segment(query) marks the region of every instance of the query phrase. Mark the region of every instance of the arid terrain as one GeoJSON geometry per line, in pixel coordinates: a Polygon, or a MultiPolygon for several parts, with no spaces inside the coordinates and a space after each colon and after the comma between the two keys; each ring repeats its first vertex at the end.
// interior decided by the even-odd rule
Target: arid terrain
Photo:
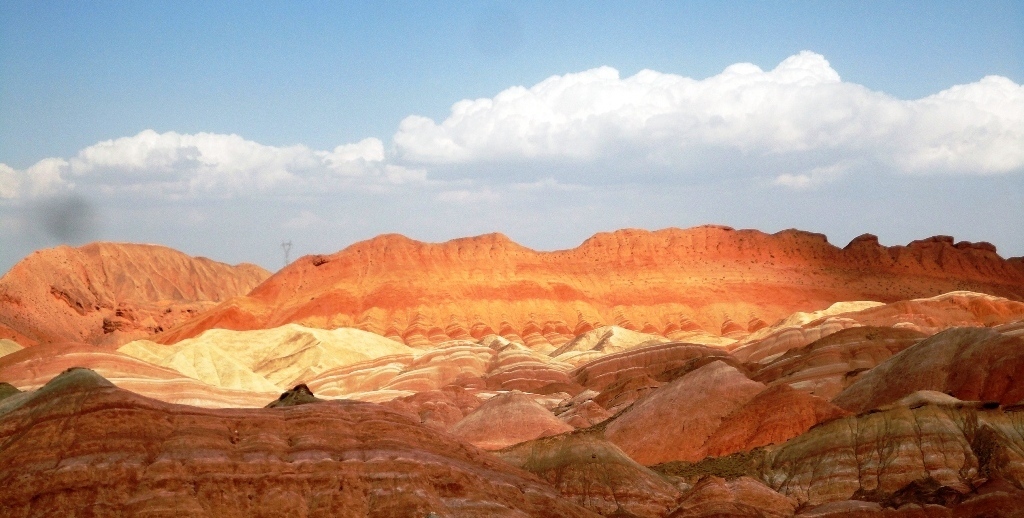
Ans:
{"type": "Polygon", "coordinates": [[[541,253],[495,233],[434,244],[386,234],[329,255],[304,256],[274,274],[252,264],[229,265],[153,245],[102,243],[35,251],[0,278],[0,516],[609,517],[913,517],[1024,516],[1024,258],[1002,258],[993,245],[937,236],[886,248],[868,233],[839,248],[820,235],[791,229],[773,234],[713,225],[686,229],[623,230],[595,235],[574,249],[541,253]]]}

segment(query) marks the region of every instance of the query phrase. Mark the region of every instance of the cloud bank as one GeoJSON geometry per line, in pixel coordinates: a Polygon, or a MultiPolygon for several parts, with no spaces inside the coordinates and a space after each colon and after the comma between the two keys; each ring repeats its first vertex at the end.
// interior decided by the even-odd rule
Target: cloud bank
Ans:
{"type": "Polygon", "coordinates": [[[386,163],[383,143],[379,139],[368,138],[356,143],[341,145],[330,151],[313,150],[303,145],[280,147],[259,144],[236,135],[159,133],[146,129],[137,135],[100,142],[84,149],[70,159],[51,158],[42,160],[22,172],[0,163],[0,198],[38,197],[52,195],[76,189],[88,189],[104,194],[130,194],[175,199],[211,196],[220,197],[251,193],[301,193],[422,181],[424,172],[386,163]]]}
{"type": "Polygon", "coordinates": [[[805,187],[823,179],[822,173],[862,165],[910,174],[946,173],[987,175],[1020,172],[1024,167],[1024,87],[1002,77],[990,76],[971,84],[956,86],[923,99],[904,101],[842,80],[823,56],[805,51],[786,59],[770,72],[748,63],[734,64],[715,76],[701,80],[646,70],[624,80],[615,69],[604,67],[547,79],[530,88],[512,87],[491,98],[459,101],[442,123],[414,115],[403,120],[393,140],[397,156],[408,162],[429,165],[545,161],[566,162],[626,170],[658,169],[682,173],[721,172],[720,162],[768,160],[769,167],[779,169],[779,183],[805,187]]]}
{"type": "Polygon", "coordinates": [[[701,80],[646,69],[624,80],[614,68],[605,67],[549,78],[531,87],[512,87],[491,98],[458,101],[441,123],[418,115],[403,119],[389,146],[375,137],[321,151],[302,145],[276,147],[249,141],[237,135],[158,133],[152,130],[94,144],[70,158],[47,158],[21,171],[0,163],[0,199],[28,199],[80,191],[112,195],[127,193],[170,199],[266,194],[314,194],[356,189],[382,190],[398,184],[428,184],[426,177],[436,171],[455,172],[461,187],[439,184],[433,199],[450,203],[478,195],[494,198],[493,183],[513,189],[545,184],[584,187],[589,179],[626,183],[654,171],[660,180],[684,184],[694,177],[749,176],[764,178],[764,184],[806,190],[846,175],[872,171],[902,175],[1003,175],[1024,173],[1024,87],[1004,77],[990,76],[916,100],[901,100],[843,80],[823,56],[805,50],[766,72],[751,63],[733,64],[717,75],[701,80]],[[526,177],[515,170],[553,166],[555,171],[572,171],[565,179],[549,174],[526,177]]]}

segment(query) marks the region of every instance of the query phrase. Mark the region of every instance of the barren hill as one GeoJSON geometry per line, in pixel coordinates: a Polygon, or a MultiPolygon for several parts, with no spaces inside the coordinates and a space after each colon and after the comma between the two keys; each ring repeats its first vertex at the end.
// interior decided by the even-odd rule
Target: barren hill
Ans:
{"type": "Polygon", "coordinates": [[[77,248],[62,246],[35,252],[18,263],[0,279],[0,338],[12,339],[22,345],[63,342],[117,343],[148,335],[173,326],[228,298],[245,294],[271,274],[253,264],[230,265],[199,257],[192,257],[164,246],[115,243],[93,243],[77,248]]]}

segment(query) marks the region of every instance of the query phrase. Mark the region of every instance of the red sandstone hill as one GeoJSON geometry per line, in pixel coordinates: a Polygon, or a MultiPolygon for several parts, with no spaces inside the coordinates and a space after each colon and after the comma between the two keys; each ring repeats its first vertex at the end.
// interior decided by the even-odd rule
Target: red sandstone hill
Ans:
{"type": "Polygon", "coordinates": [[[253,264],[229,265],[200,257],[192,257],[164,246],[114,243],[94,243],[77,248],[65,246],[35,252],[18,263],[0,279],[0,338],[10,338],[24,346],[40,343],[73,342],[118,343],[157,332],[179,323],[225,299],[245,294],[271,274],[253,264]]]}
{"type": "Polygon", "coordinates": [[[291,323],[324,328],[351,326],[388,336],[415,346],[494,333],[538,347],[557,346],[595,326],[613,324],[633,330],[666,335],[683,331],[704,331],[714,334],[741,335],[798,311],[820,310],[837,301],[870,300],[885,302],[932,296],[955,290],[971,290],[1024,301],[1024,259],[1004,260],[989,243],[956,242],[946,235],[886,248],[867,233],[839,249],[821,235],[791,229],[773,234],[711,225],[687,229],[627,230],[597,234],[574,249],[544,253],[518,245],[501,234],[492,234],[434,244],[418,242],[399,235],[383,235],[351,246],[332,255],[305,256],[286,267],[244,297],[229,300],[183,324],[157,335],[158,342],[173,343],[211,328],[248,329],[269,328],[291,323]]]}

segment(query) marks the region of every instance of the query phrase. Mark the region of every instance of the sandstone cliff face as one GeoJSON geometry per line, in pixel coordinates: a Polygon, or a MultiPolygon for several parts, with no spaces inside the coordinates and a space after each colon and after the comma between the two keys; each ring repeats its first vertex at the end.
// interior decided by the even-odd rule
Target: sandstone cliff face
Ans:
{"type": "Polygon", "coordinates": [[[75,513],[228,517],[271,516],[326,516],[359,517],[423,516],[589,517],[597,515],[566,501],[537,479],[449,436],[373,404],[353,402],[327,402],[273,409],[207,410],[165,404],[118,389],[90,371],[76,370],[59,376],[37,392],[0,401],[0,498],[7,516],[66,516],[75,513]]]}
{"type": "MultiPolygon", "coordinates": [[[[393,417],[435,435],[438,442],[466,440],[488,448],[509,447],[497,453],[503,460],[540,476],[550,494],[593,512],[614,516],[790,516],[844,516],[851,512],[900,516],[1000,513],[1024,501],[1024,432],[1019,406],[997,404],[1015,400],[1020,346],[1015,324],[995,328],[957,328],[928,337],[909,329],[854,327],[828,336],[802,348],[792,349],[755,371],[719,348],[673,343],[645,345],[610,354],[575,369],[535,350],[496,336],[447,343],[433,350],[401,349],[405,351],[326,370],[313,379],[325,387],[365,387],[364,394],[343,394],[384,402],[393,417]],[[793,379],[827,380],[842,372],[851,390],[865,383],[868,403],[858,403],[866,412],[853,416],[803,389],[793,379]],[[693,467],[682,479],[656,474],[641,464],[681,460],[693,467]],[[531,393],[500,393],[512,385],[528,387],[531,393]],[[975,401],[960,401],[943,390],[975,401]],[[909,392],[923,386],[938,390],[909,392]]],[[[0,359],[0,378],[31,390],[78,361],[91,365],[122,387],[133,387],[164,399],[195,404],[228,400],[231,392],[99,345],[49,344],[18,350],[0,359]]],[[[91,421],[93,413],[176,424],[186,417],[132,413],[90,392],[76,395],[61,429],[75,436],[34,457],[17,457],[13,464],[63,464],[66,452],[92,440],[74,427],[91,421]]],[[[0,385],[0,477],[3,472],[4,417],[74,385],[66,376],[34,393],[0,385]]],[[[279,351],[256,362],[274,366],[278,357],[306,358],[308,348],[360,347],[363,342],[264,344],[255,352],[228,338],[217,347],[243,346],[240,358],[279,351]]],[[[209,441],[219,433],[200,427],[174,453],[193,472],[209,478],[222,477],[193,467],[210,455],[209,441]]],[[[313,385],[316,397],[302,386],[275,403],[280,411],[333,404],[313,385]]],[[[173,406],[187,415],[190,430],[201,416],[227,411],[258,428],[278,429],[246,410],[207,410],[173,406]]],[[[180,512],[215,514],[199,495],[159,503],[180,512]]],[[[282,484],[288,502],[303,501],[307,491],[321,491],[312,481],[298,489],[275,478],[260,492],[282,484]]],[[[62,490],[59,496],[38,498],[51,510],[81,497],[62,490]]],[[[309,415],[310,434],[324,433],[334,415],[309,415]]],[[[260,401],[238,405],[263,406],[277,395],[234,391],[260,401]]],[[[111,490],[83,477],[74,482],[96,494],[111,490]]],[[[396,503],[384,516],[428,509],[396,503]]],[[[284,510],[315,515],[326,508],[307,504],[284,510]]],[[[442,497],[443,508],[431,503],[439,516],[460,514],[442,497]]],[[[365,491],[375,491],[381,479],[370,472],[365,491]]],[[[390,420],[372,412],[357,418],[377,423],[390,420]]],[[[117,500],[109,508],[148,511],[117,500]]],[[[224,470],[249,469],[251,456],[224,470]]],[[[385,338],[356,331],[353,336],[387,343],[385,338]]],[[[253,498],[254,504],[276,509],[279,502],[253,498]]],[[[87,376],[85,386],[112,386],[87,376]]],[[[481,499],[497,499],[480,483],[481,499]]],[[[151,345],[173,353],[186,342],[171,346],[151,345]]],[[[45,478],[67,482],[61,470],[45,478]]],[[[11,455],[33,448],[22,441],[11,455]]],[[[217,462],[232,455],[215,449],[217,462]]],[[[224,494],[222,486],[208,486],[207,491],[224,494]]],[[[128,471],[133,480],[146,479],[136,471],[128,471]]],[[[117,428],[105,421],[95,427],[117,428]]],[[[290,466],[285,473],[305,472],[290,466]]]]}
{"type": "Polygon", "coordinates": [[[906,328],[913,329],[929,334],[953,327],[988,327],[1000,325],[1024,319],[1024,302],[986,294],[966,291],[954,291],[927,298],[904,300],[838,315],[852,320],[861,325],[906,328]]]}
{"type": "Polygon", "coordinates": [[[16,352],[24,348],[17,343],[11,340],[5,339],[0,339],[0,357],[16,352]]]}
{"type": "Polygon", "coordinates": [[[576,365],[581,365],[600,357],[610,354],[642,346],[668,342],[669,340],[660,336],[628,330],[618,326],[607,326],[593,329],[576,337],[559,348],[549,353],[550,356],[558,360],[576,365]]]}
{"type": "MultiPolygon", "coordinates": [[[[650,386],[619,414],[601,425],[605,437],[639,462],[649,465],[677,461],[696,462],[708,457],[721,457],[787,441],[804,433],[814,426],[850,414],[825,400],[782,385],[770,387],[749,379],[737,369],[721,361],[713,361],[666,384],[650,386]]],[[[605,402],[609,409],[620,410],[622,406],[612,406],[616,398],[609,400],[602,393],[594,398],[594,402],[605,402]]],[[[625,390],[616,397],[630,394],[625,390]]],[[[632,384],[622,384],[624,389],[632,384]]]]}
{"type": "Polygon", "coordinates": [[[420,392],[409,396],[401,397],[382,403],[387,408],[405,414],[427,426],[447,431],[466,416],[481,405],[481,400],[471,392],[459,386],[449,385],[442,389],[420,392]]]}
{"type": "Polygon", "coordinates": [[[1009,336],[1024,336],[1024,319],[1021,320],[1000,325],[993,328],[1003,334],[1009,336]]]}
{"type": "Polygon", "coordinates": [[[78,286],[61,297],[45,290],[38,328],[23,325],[35,300],[0,301],[0,515],[123,514],[141,515],[470,516],[946,516],[1005,515],[1024,503],[1024,302],[1019,301],[1024,263],[1002,261],[991,248],[938,238],[887,249],[864,236],[840,251],[815,235],[792,231],[772,234],[708,227],[683,231],[624,231],[595,237],[574,250],[541,254],[494,235],[431,245],[386,235],[330,256],[304,258],[249,293],[215,305],[240,285],[237,267],[156,261],[161,271],[143,268],[129,247],[97,248],[98,267],[81,258],[89,247],[57,251],[79,257],[74,267],[41,261],[19,274],[24,286],[78,286]],[[34,342],[28,331],[90,332],[85,325],[113,308],[116,327],[91,341],[34,342]],[[119,341],[176,318],[179,307],[211,309],[152,340],[119,341]],[[116,302],[72,309],[89,297],[116,302]],[[968,286],[1008,296],[952,291],[968,286]],[[4,315],[21,317],[17,333],[4,315]]]}
{"type": "Polygon", "coordinates": [[[1024,298],[1024,265],[1002,259],[988,246],[957,243],[943,237],[887,248],[866,236],[841,249],[829,244],[822,235],[787,230],[773,235],[718,226],[654,231],[628,230],[596,235],[574,249],[555,252],[536,252],[495,234],[430,245],[392,234],[356,244],[331,256],[312,256],[299,259],[243,298],[224,303],[212,311],[160,335],[159,342],[172,343],[214,327],[237,329],[269,328],[292,322],[319,328],[351,326],[398,339],[415,346],[495,333],[542,350],[557,348],[574,337],[602,325],[615,325],[632,330],[678,338],[678,333],[703,331],[737,338],[797,311],[819,311],[838,301],[869,300],[885,302],[930,296],[965,289],[1019,299],[1024,298]]]}
{"type": "Polygon", "coordinates": [[[646,376],[661,381],[670,381],[685,373],[711,362],[716,361],[739,365],[738,361],[734,359],[724,350],[700,345],[670,342],[661,344],[639,347],[595,359],[575,369],[571,373],[576,382],[588,388],[600,391],[618,382],[646,376]]]}
{"type": "MultiPolygon", "coordinates": [[[[660,472],[683,478],[698,487],[719,476],[731,481],[751,477],[787,500],[800,516],[1009,516],[1024,503],[1023,411],[1019,405],[1003,407],[979,402],[964,401],[936,392],[918,392],[879,411],[835,419],[819,425],[783,444],[718,458],[707,458],[696,463],[674,462],[653,467],[660,472]]],[[[680,514],[684,516],[760,516],[742,503],[731,500],[719,481],[706,513],[680,514]]],[[[684,494],[683,502],[700,493],[684,494]]]]}
{"type": "Polygon", "coordinates": [[[259,267],[249,264],[232,266],[203,258],[195,258],[162,246],[112,243],[94,243],[77,248],[64,246],[35,252],[17,264],[0,279],[0,338],[11,338],[23,346],[60,342],[122,343],[170,328],[227,299],[247,293],[271,274],[259,267]]]}

